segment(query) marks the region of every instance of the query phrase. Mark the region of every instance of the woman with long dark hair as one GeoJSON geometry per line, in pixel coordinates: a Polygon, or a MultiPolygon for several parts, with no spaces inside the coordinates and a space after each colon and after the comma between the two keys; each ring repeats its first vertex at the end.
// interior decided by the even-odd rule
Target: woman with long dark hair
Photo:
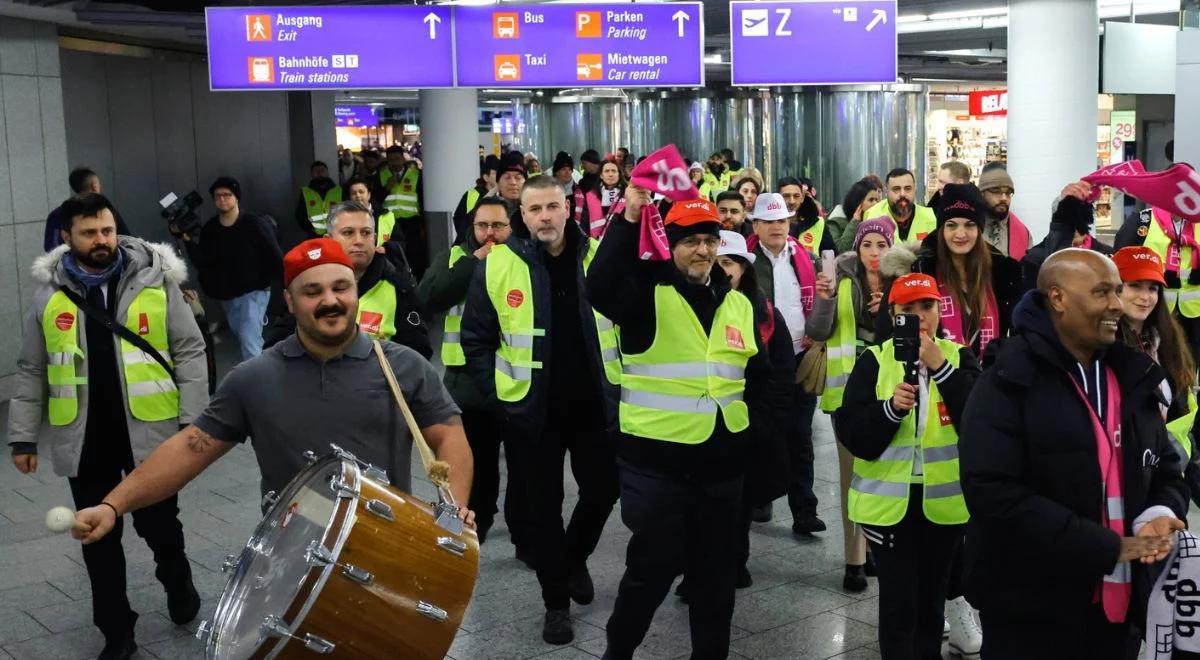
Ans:
{"type": "Polygon", "coordinates": [[[882,199],[883,193],[872,180],[865,178],[853,184],[847,192],[841,204],[833,209],[826,221],[827,230],[835,242],[839,253],[851,250],[855,238],[857,226],[862,220],[863,214],[882,199]]]}
{"type": "Polygon", "coordinates": [[[752,176],[744,176],[737,181],[733,189],[737,191],[742,197],[748,210],[752,210],[754,208],[757,198],[763,191],[762,181],[752,176]]]}
{"type": "Polygon", "coordinates": [[[620,163],[610,155],[602,162],[598,179],[595,186],[585,194],[585,200],[589,222],[589,234],[593,237],[601,237],[612,215],[616,213],[614,209],[618,201],[622,199],[626,183],[620,163]]]}

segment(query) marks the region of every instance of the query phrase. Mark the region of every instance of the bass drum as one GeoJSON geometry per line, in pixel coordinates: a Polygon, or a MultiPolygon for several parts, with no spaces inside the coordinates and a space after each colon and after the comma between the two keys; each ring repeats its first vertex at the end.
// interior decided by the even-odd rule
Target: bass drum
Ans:
{"type": "Polygon", "coordinates": [[[234,660],[266,658],[308,658],[316,654],[342,658],[444,658],[465,613],[478,573],[478,542],[473,530],[457,534],[437,525],[435,507],[390,486],[380,470],[359,464],[351,455],[336,449],[334,455],[316,461],[291,481],[272,506],[239,557],[229,556],[224,569],[233,572],[219,601],[212,622],[202,624],[196,636],[206,642],[206,657],[215,660],[234,660]]]}

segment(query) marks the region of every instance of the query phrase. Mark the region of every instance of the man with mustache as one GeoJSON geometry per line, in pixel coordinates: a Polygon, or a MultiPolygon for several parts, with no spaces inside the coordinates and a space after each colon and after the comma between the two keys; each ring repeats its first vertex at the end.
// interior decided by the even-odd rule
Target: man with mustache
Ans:
{"type": "MultiPolygon", "coordinates": [[[[24,338],[8,420],[8,439],[17,469],[29,475],[38,469],[40,453],[49,454],[54,473],[68,478],[76,508],[93,507],[159,444],[201,413],[207,399],[208,376],[204,342],[191,310],[178,286],[187,278],[187,266],[169,247],[118,234],[111,203],[99,193],[86,193],[67,200],[61,207],[61,246],[34,261],[33,276],[38,285],[24,328],[24,338]],[[143,338],[172,367],[172,371],[108,328],[104,315],[143,338]]],[[[129,658],[137,649],[134,633],[136,618],[126,594],[126,566],[118,520],[115,534],[98,543],[83,547],[83,557],[91,585],[93,620],[105,637],[101,660],[129,658]]],[[[154,574],[166,589],[169,616],[178,625],[192,621],[201,605],[192,581],[176,497],[166,494],[133,516],[134,528],[152,550],[157,567],[154,574]]]]}
{"type": "Polygon", "coordinates": [[[1014,184],[1006,169],[1000,166],[985,169],[979,180],[979,189],[987,205],[987,221],[983,239],[1003,254],[1019,261],[1024,257],[1030,247],[1031,235],[1025,225],[1012,213],[1010,208],[1014,193],[1014,184]]]}
{"type": "Polygon", "coordinates": [[[916,192],[915,177],[911,171],[903,168],[896,168],[889,172],[885,178],[885,188],[886,198],[864,213],[864,220],[882,217],[890,218],[897,228],[897,242],[912,240],[920,241],[935,230],[937,223],[936,216],[931,208],[914,203],[916,192]]]}
{"type": "MultiPolygon", "coordinates": [[[[411,493],[411,439],[408,427],[394,399],[373,348],[373,339],[354,322],[359,304],[352,263],[338,243],[327,237],[302,241],[284,257],[284,298],[297,323],[295,334],[231,371],[222,381],[207,408],[191,424],[165,441],[94,507],[78,511],[76,518],[91,530],[72,532],[87,545],[103,540],[121,515],[147,507],[175,493],[249,436],[262,474],[261,491],[268,496],[283,489],[308,463],[303,452],[328,453],[331,438],[361,460],[386,470],[392,485],[411,493]]],[[[421,432],[438,459],[450,465],[450,492],[460,505],[459,516],[472,526],[475,517],[465,508],[472,476],[472,459],[457,408],[442,385],[435,368],[411,349],[385,340],[381,345],[421,432]]]]}
{"type": "Polygon", "coordinates": [[[788,234],[797,240],[803,248],[815,257],[825,251],[838,252],[831,233],[827,232],[825,220],[820,213],[820,208],[816,200],[810,193],[810,187],[805,180],[789,176],[778,180],[777,189],[782,196],[792,216],[789,220],[788,234]]]}
{"type": "Polygon", "coordinates": [[[550,176],[528,178],[520,195],[522,218],[531,238],[514,237],[492,248],[481,266],[476,268],[468,294],[460,333],[467,368],[486,399],[498,400],[507,422],[502,434],[527,444],[523,451],[530,459],[525,467],[534,563],[546,611],[542,637],[549,644],[564,645],[574,640],[569,603],[589,604],[596,596],[586,562],[595,549],[618,494],[615,451],[608,431],[615,423],[620,367],[615,326],[591,308],[583,283],[599,242],[585,237],[578,225],[568,220],[570,212],[560,185],[550,176]],[[563,461],[568,450],[580,495],[567,528],[563,530],[563,461]]]}
{"type": "Polygon", "coordinates": [[[1146,566],[1166,558],[1175,530],[1183,529],[1189,494],[1182,478],[1184,461],[1174,449],[1163,422],[1158,389],[1166,374],[1151,358],[1117,340],[1122,281],[1111,259],[1093,251],[1069,247],[1050,256],[1039,271],[1037,290],[1027,293],[1014,311],[1014,334],[988,353],[994,364],[979,377],[964,410],[959,452],[962,489],[971,518],[965,547],[974,558],[966,587],[969,600],[980,609],[984,631],[982,656],[990,660],[1025,659],[1130,660],[1138,656],[1140,624],[1154,577],[1146,566]]]}

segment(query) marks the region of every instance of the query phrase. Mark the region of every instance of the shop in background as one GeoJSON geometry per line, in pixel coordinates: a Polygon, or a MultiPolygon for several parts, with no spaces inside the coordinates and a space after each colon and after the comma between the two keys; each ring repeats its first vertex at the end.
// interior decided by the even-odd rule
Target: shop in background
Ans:
{"type": "Polygon", "coordinates": [[[931,92],[926,119],[927,155],[926,188],[931,189],[936,185],[937,173],[941,164],[951,160],[965,163],[975,178],[986,163],[994,161],[1007,161],[1007,91],[1003,89],[966,89],[961,92],[931,92]]]}

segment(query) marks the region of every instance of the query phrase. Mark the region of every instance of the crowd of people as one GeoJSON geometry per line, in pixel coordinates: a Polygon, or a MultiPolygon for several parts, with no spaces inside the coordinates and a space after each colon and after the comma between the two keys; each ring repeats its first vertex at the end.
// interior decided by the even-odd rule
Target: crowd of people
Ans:
{"type": "Polygon", "coordinates": [[[241,211],[239,182],[220,176],[208,190],[218,213],[194,236],[180,232],[204,295],[220,303],[243,360],[208,397],[203,338],[185,298],[186,269],[175,252],[126,235],[94,172],[72,173],[74,196],[50,214],[9,417],[9,442],[19,470],[36,471],[40,449],[72,484],[97,624],[108,640],[102,658],[130,657],[136,616],[125,597],[119,521],[127,512],[153,551],[174,622],[187,623],[200,607],[187,567],[174,493],[237,443],[251,438],[268,492],[284,485],[334,422],[354,453],[387,468],[394,484],[408,486],[408,437],[385,396],[360,398],[361,414],[341,416],[337,387],[385,390],[370,344],[381,339],[429,444],[453,469],[453,489],[486,552],[501,509],[517,558],[537,574],[545,609],[543,640],[560,646],[575,639],[570,607],[596,598],[588,563],[616,503],[631,534],[603,657],[632,658],[671,587],[689,606],[693,658],[727,658],[736,589],[751,586],[749,530],[776,515],[772,503],[785,496],[793,534],[804,539],[827,531],[814,483],[813,427],[817,409],[831,418],[838,452],[845,591],[860,593],[879,580],[879,652],[887,660],[940,658],[943,639],[963,658],[1135,658],[1146,624],[1148,592],[1200,487],[1200,469],[1193,463],[1200,303],[1200,223],[1153,208],[1119,232],[1116,251],[1094,237],[1090,183],[1069,181],[1054,204],[1048,234],[1039,244],[1011,209],[1016,186],[1001,162],[975,173],[959,162],[944,163],[926,204],[910,169],[865,175],[826,213],[812,180],[787,175],[771,183],[724,149],[687,166],[697,197],[673,201],[633,181],[637,160],[626,150],[557,154],[544,174],[538,159],[515,152],[481,158],[479,176],[452,213],[456,236],[450,248],[429,256],[419,156],[396,146],[339,165],[336,184],[321,161],[297,199],[296,220],[307,239],[283,255],[269,220],[241,211]],[[649,217],[661,217],[670,258],[646,260],[639,244],[649,217]],[[264,326],[271,286],[282,282],[288,312],[264,326]],[[567,459],[580,496],[565,515],[563,474],[567,459]],[[509,479],[500,503],[502,456],[509,479]]]}

